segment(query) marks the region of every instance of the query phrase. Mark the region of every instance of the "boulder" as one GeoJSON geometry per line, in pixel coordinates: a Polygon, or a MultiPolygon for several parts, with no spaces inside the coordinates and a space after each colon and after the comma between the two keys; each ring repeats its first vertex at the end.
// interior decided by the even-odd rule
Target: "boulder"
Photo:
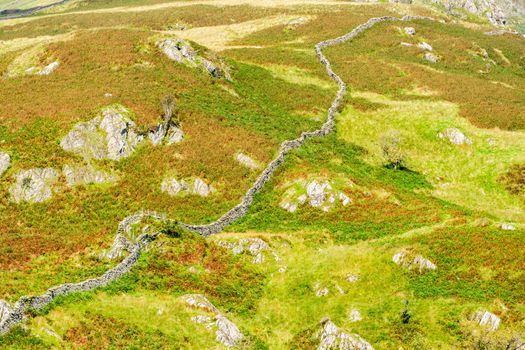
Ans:
{"type": "Polygon", "coordinates": [[[336,188],[339,186],[335,180],[324,180],[326,181],[313,180],[309,182],[305,179],[301,179],[294,182],[286,192],[285,191],[284,197],[280,203],[280,207],[292,213],[296,211],[300,205],[307,203],[314,208],[318,208],[326,212],[327,212],[338,204],[345,206],[349,205],[353,200],[344,193],[336,188]]]}
{"type": "Polygon", "coordinates": [[[316,296],[319,297],[323,297],[328,295],[329,294],[329,290],[327,287],[323,286],[318,282],[316,282],[314,286],[314,291],[316,296]]]}
{"type": "Polygon", "coordinates": [[[204,325],[209,330],[215,329],[216,341],[227,347],[233,347],[238,345],[244,338],[244,336],[236,324],[234,323],[225,316],[202,294],[193,294],[180,297],[184,302],[190,306],[215,315],[212,317],[208,315],[196,315],[191,318],[193,322],[204,325]]]}
{"type": "Polygon", "coordinates": [[[496,315],[485,310],[480,310],[478,311],[477,311],[472,315],[471,320],[475,322],[480,326],[484,327],[491,331],[495,331],[499,328],[501,321],[501,319],[497,316],[496,315]]]}
{"type": "Polygon", "coordinates": [[[516,227],[513,225],[509,223],[503,223],[501,224],[500,225],[500,229],[506,231],[512,231],[516,230],[516,227]]]}
{"type": "Polygon", "coordinates": [[[4,173],[10,166],[11,159],[9,155],[9,154],[1,152],[0,153],[0,175],[1,177],[4,173]]]}
{"type": "Polygon", "coordinates": [[[447,128],[442,132],[437,135],[441,139],[448,139],[452,144],[459,145],[465,145],[463,144],[471,145],[472,143],[461,131],[456,128],[447,128]]]}
{"type": "Polygon", "coordinates": [[[9,191],[13,197],[14,201],[18,203],[24,201],[32,203],[36,203],[45,201],[51,198],[53,193],[52,188],[58,177],[58,172],[52,168],[36,168],[32,169],[24,170],[18,172],[15,176],[15,183],[10,187],[9,191]]]}
{"type": "Polygon", "coordinates": [[[206,197],[215,191],[214,187],[211,184],[209,185],[203,180],[199,178],[178,180],[174,178],[165,178],[161,184],[161,191],[167,193],[171,196],[175,196],[181,194],[191,194],[198,195],[202,197],[206,197]]]}
{"type": "Polygon", "coordinates": [[[120,105],[114,105],[103,109],[95,118],[87,122],[83,122],[76,124],[73,128],[61,141],[60,145],[64,150],[81,155],[86,159],[102,159],[119,160],[130,156],[135,150],[144,137],[136,131],[135,123],[130,119],[131,111],[120,105]]]}
{"type": "Polygon", "coordinates": [[[416,31],[415,28],[411,27],[406,27],[405,26],[404,31],[407,35],[411,35],[412,36],[416,35],[416,31]]]}
{"type": "Polygon", "coordinates": [[[232,253],[236,255],[246,253],[254,257],[252,261],[253,263],[258,264],[264,263],[268,258],[272,258],[276,262],[280,260],[280,258],[274,250],[270,248],[269,244],[263,240],[259,238],[242,238],[236,241],[231,241],[221,240],[217,242],[218,245],[232,251],[232,253]]]}
{"type": "Polygon", "coordinates": [[[360,313],[357,309],[354,308],[350,310],[349,315],[349,321],[352,322],[357,322],[362,320],[362,317],[360,313]]]}
{"type": "Polygon", "coordinates": [[[72,187],[80,185],[92,184],[115,183],[117,180],[117,176],[107,172],[100,170],[95,169],[91,164],[83,166],[64,165],[63,169],[63,173],[66,179],[66,181],[69,187],[72,187]]]}
{"type": "Polygon", "coordinates": [[[317,339],[320,339],[316,350],[371,350],[375,349],[371,345],[359,335],[346,332],[337,327],[330,319],[326,319],[321,322],[321,328],[317,334],[317,339]]]}
{"type": "Polygon", "coordinates": [[[436,270],[436,265],[427,259],[424,258],[420,255],[413,255],[405,251],[402,251],[395,254],[392,259],[393,262],[398,265],[406,268],[409,270],[417,269],[419,273],[423,273],[429,270],[436,270]]]}
{"type": "Polygon", "coordinates": [[[151,143],[156,146],[161,144],[165,140],[167,145],[171,145],[173,144],[182,142],[184,135],[183,131],[178,127],[174,125],[170,125],[169,129],[166,132],[166,127],[164,123],[158,125],[152,130],[148,133],[148,137],[151,143]]]}
{"type": "Polygon", "coordinates": [[[36,73],[34,74],[41,75],[48,75],[50,74],[58,68],[60,64],[58,61],[54,61],[40,70],[36,73]]]}
{"type": "Polygon", "coordinates": [[[417,45],[418,47],[419,48],[427,51],[431,51],[433,50],[432,46],[425,42],[421,42],[417,45]]]}
{"type": "Polygon", "coordinates": [[[251,170],[257,170],[261,168],[259,164],[253,159],[247,155],[243,153],[238,153],[235,157],[236,160],[242,165],[247,168],[251,170]]]}
{"type": "Polygon", "coordinates": [[[424,54],[424,59],[432,63],[437,63],[439,59],[438,58],[436,55],[430,52],[428,52],[424,54]]]}
{"type": "Polygon", "coordinates": [[[10,304],[6,301],[4,300],[0,300],[0,325],[6,320],[11,312],[11,308],[10,304]]]}

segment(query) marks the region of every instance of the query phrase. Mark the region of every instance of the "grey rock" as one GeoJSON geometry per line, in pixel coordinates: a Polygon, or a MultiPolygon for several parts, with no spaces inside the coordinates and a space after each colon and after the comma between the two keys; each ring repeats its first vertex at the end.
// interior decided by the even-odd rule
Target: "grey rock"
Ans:
{"type": "Polygon", "coordinates": [[[168,131],[166,138],[168,140],[166,141],[167,145],[171,145],[173,144],[182,142],[184,135],[183,131],[180,128],[172,126],[168,131]]]}
{"type": "Polygon", "coordinates": [[[436,270],[436,265],[427,259],[423,258],[421,255],[417,255],[413,256],[406,251],[402,251],[395,254],[392,259],[393,262],[398,265],[406,268],[409,270],[418,269],[419,273],[423,273],[429,270],[436,270]]]}
{"type": "Polygon", "coordinates": [[[181,297],[181,298],[184,302],[190,306],[209,312],[215,313],[219,313],[219,311],[204,295],[200,294],[189,294],[181,297]]]}
{"type": "Polygon", "coordinates": [[[128,157],[133,154],[139,143],[143,140],[143,136],[138,134],[136,130],[135,124],[130,117],[130,111],[121,105],[114,105],[103,109],[99,115],[90,121],[76,124],[73,128],[61,141],[61,147],[67,151],[79,154],[86,159],[103,159],[118,160],[128,157]]]}
{"type": "Polygon", "coordinates": [[[437,63],[439,59],[438,58],[436,55],[430,52],[428,52],[424,54],[424,59],[432,63],[437,63]]]}
{"type": "Polygon", "coordinates": [[[323,286],[318,282],[316,282],[314,286],[314,291],[316,296],[319,297],[323,297],[328,295],[329,294],[329,290],[328,288],[323,286]]]}
{"type": "Polygon", "coordinates": [[[7,320],[8,317],[11,312],[11,306],[8,302],[4,300],[0,300],[0,324],[7,320]]]}
{"type": "Polygon", "coordinates": [[[420,42],[417,46],[421,49],[429,51],[432,51],[433,50],[432,46],[425,42],[420,42]]]}
{"type": "Polygon", "coordinates": [[[58,68],[60,64],[58,61],[55,61],[46,66],[38,72],[35,74],[40,75],[48,75],[50,74],[58,68]]]}
{"type": "Polygon", "coordinates": [[[10,167],[11,159],[9,155],[9,154],[1,152],[0,153],[0,176],[2,176],[6,170],[10,167]]]}
{"type": "Polygon", "coordinates": [[[175,196],[179,194],[184,194],[184,193],[202,196],[202,197],[206,197],[215,191],[214,187],[211,184],[209,185],[203,180],[199,178],[178,180],[174,178],[165,178],[161,184],[161,191],[167,193],[171,196],[175,196]]]}
{"type": "Polygon", "coordinates": [[[238,153],[235,157],[236,160],[242,165],[251,170],[256,170],[260,169],[260,165],[253,159],[247,155],[243,153],[238,153]]]}
{"type": "Polygon", "coordinates": [[[324,319],[321,324],[321,328],[317,335],[319,342],[316,350],[371,350],[375,349],[371,345],[359,335],[345,332],[338,327],[329,319],[324,319]]]}
{"type": "Polygon", "coordinates": [[[19,171],[15,176],[15,183],[11,186],[9,190],[15,202],[18,203],[24,201],[32,203],[36,203],[45,201],[51,198],[53,193],[52,188],[58,177],[58,172],[52,168],[36,168],[32,169],[19,171]]]}
{"type": "Polygon", "coordinates": [[[285,192],[283,200],[279,203],[280,207],[292,213],[296,211],[299,206],[307,202],[311,207],[318,208],[324,211],[328,211],[339,203],[345,207],[353,201],[343,192],[336,190],[333,185],[334,181],[329,180],[323,181],[313,180],[309,182],[303,179],[294,182],[301,187],[301,191],[307,192],[299,195],[294,186],[292,187],[285,192]]]}
{"type": "Polygon", "coordinates": [[[111,260],[119,258],[124,256],[127,252],[131,252],[134,246],[133,242],[128,238],[122,234],[117,234],[111,247],[108,253],[103,252],[101,257],[111,260]]]}
{"type": "Polygon", "coordinates": [[[438,134],[438,137],[442,139],[446,138],[447,139],[453,144],[458,145],[465,145],[463,144],[471,145],[472,143],[461,131],[456,128],[448,128],[443,131],[443,132],[438,134]]]}
{"type": "Polygon", "coordinates": [[[407,35],[411,35],[412,36],[416,35],[416,31],[415,28],[411,27],[406,27],[405,26],[404,31],[407,35]]]}
{"type": "Polygon", "coordinates": [[[350,282],[351,283],[355,283],[359,280],[359,276],[355,274],[348,274],[346,277],[346,281],[350,282]]]}
{"type": "Polygon", "coordinates": [[[479,325],[486,328],[491,331],[495,331],[499,328],[501,321],[501,319],[497,316],[496,315],[485,310],[481,310],[476,312],[472,315],[471,320],[475,322],[479,325]]]}
{"type": "Polygon", "coordinates": [[[105,184],[115,183],[117,180],[117,176],[105,171],[95,169],[91,164],[86,166],[64,165],[63,169],[63,173],[66,178],[66,181],[69,187],[73,187],[78,185],[93,184],[105,184]]]}
{"type": "Polygon", "coordinates": [[[228,347],[232,347],[238,344],[244,337],[244,336],[236,325],[227,318],[221,314],[216,315],[216,328],[217,326],[216,335],[216,340],[221,343],[228,347]]]}
{"type": "Polygon", "coordinates": [[[509,223],[503,223],[501,224],[500,225],[500,229],[506,231],[512,231],[516,230],[516,227],[513,225],[509,223]]]}
{"type": "Polygon", "coordinates": [[[349,315],[349,321],[352,322],[357,322],[362,320],[362,318],[361,313],[356,309],[354,308],[350,310],[349,315]]]}

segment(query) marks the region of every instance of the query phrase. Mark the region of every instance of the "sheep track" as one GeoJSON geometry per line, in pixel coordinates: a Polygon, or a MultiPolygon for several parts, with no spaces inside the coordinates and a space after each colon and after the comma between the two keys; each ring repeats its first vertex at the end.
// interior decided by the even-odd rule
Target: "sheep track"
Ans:
{"type": "MultiPolygon", "coordinates": [[[[327,136],[334,128],[335,114],[341,103],[346,90],[346,85],[340,77],[332,70],[331,65],[322,52],[323,48],[339,44],[351,40],[364,31],[381,22],[393,21],[434,20],[433,18],[420,16],[405,16],[401,18],[387,16],[368,19],[366,23],[360,25],[345,35],[318,43],[314,48],[320,61],[326,68],[327,73],[339,86],[336,96],[327,112],[327,121],[318,129],[314,131],[304,131],[297,139],[284,141],[281,146],[277,157],[267,165],[250,189],[245,193],[240,203],[214,222],[207,225],[195,225],[171,221],[182,228],[199,234],[205,237],[221,232],[225,227],[241,217],[245,216],[253,200],[253,196],[267,183],[272,175],[284,161],[287,153],[302,146],[310,138],[327,136]]],[[[143,249],[158,237],[158,232],[150,231],[139,236],[127,256],[117,265],[100,276],[77,283],[66,283],[49,289],[44,293],[38,296],[23,296],[18,300],[0,325],[0,336],[5,334],[19,323],[23,321],[28,310],[39,310],[52,303],[56,297],[76,292],[86,292],[104,286],[126,274],[137,262],[143,249]]],[[[144,219],[149,218],[164,221],[168,221],[165,215],[150,211],[143,211],[126,217],[119,225],[116,233],[121,234],[132,224],[139,222],[144,219]]]]}

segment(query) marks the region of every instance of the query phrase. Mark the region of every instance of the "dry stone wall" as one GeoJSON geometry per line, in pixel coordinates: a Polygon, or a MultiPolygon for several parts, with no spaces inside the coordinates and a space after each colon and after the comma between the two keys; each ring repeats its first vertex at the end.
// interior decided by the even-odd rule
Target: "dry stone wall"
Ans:
{"type": "MultiPolygon", "coordinates": [[[[327,120],[320,129],[313,131],[305,131],[297,139],[284,141],[281,145],[278,155],[262,172],[251,188],[247,191],[240,203],[213,223],[206,225],[196,225],[179,223],[180,227],[200,234],[205,237],[220,232],[225,227],[246,214],[255,194],[260,191],[274,173],[283,162],[287,153],[302,146],[309,138],[325,136],[333,130],[335,115],[341,103],[346,90],[346,86],[342,79],[332,70],[330,63],[322,52],[323,48],[339,44],[351,40],[364,31],[379,23],[389,21],[433,20],[432,18],[416,16],[407,16],[400,18],[386,16],[382,17],[372,18],[345,35],[318,43],[314,48],[320,61],[326,68],[327,74],[338,84],[339,88],[336,96],[327,112],[327,120]]],[[[40,296],[23,296],[16,302],[8,314],[0,323],[0,335],[5,334],[24,319],[26,312],[31,309],[41,309],[53,302],[56,297],[77,292],[89,291],[108,284],[113,281],[118,279],[130,270],[137,261],[144,247],[157,238],[158,232],[142,234],[137,240],[128,256],[116,266],[97,278],[87,280],[77,283],[67,283],[49,289],[40,296]]],[[[167,220],[165,215],[150,211],[146,211],[126,217],[118,226],[117,234],[123,234],[129,226],[139,222],[146,218],[161,220],[167,220]]]]}

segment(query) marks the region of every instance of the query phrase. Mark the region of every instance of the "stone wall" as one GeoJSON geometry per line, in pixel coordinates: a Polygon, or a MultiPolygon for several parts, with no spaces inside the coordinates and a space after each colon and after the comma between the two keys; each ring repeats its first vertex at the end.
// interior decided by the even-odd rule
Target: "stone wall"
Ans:
{"type": "MultiPolygon", "coordinates": [[[[327,112],[327,121],[318,129],[314,131],[305,131],[297,139],[284,141],[281,145],[278,155],[262,172],[251,188],[247,191],[240,203],[213,223],[206,225],[195,225],[183,223],[178,223],[179,226],[187,230],[201,234],[205,237],[220,232],[225,227],[246,214],[253,200],[253,196],[260,191],[283,162],[287,153],[302,146],[309,138],[325,136],[333,130],[335,114],[341,103],[346,90],[346,86],[342,79],[332,70],[330,63],[322,52],[323,48],[351,40],[362,32],[381,22],[392,21],[433,20],[432,18],[415,16],[406,16],[402,18],[390,17],[372,18],[345,35],[318,43],[314,48],[320,61],[326,68],[327,73],[339,86],[336,96],[327,112]]],[[[141,235],[128,256],[116,266],[97,278],[87,280],[77,283],[67,283],[49,289],[40,296],[23,296],[16,302],[8,316],[0,325],[0,335],[5,334],[16,325],[22,321],[27,310],[32,309],[41,309],[53,302],[56,297],[77,292],[89,291],[106,285],[119,278],[130,270],[137,261],[144,247],[157,238],[159,233],[155,232],[141,235]]],[[[119,224],[117,234],[123,234],[129,226],[138,223],[146,218],[150,218],[163,221],[168,220],[165,215],[150,211],[143,211],[127,217],[119,224]]]]}

